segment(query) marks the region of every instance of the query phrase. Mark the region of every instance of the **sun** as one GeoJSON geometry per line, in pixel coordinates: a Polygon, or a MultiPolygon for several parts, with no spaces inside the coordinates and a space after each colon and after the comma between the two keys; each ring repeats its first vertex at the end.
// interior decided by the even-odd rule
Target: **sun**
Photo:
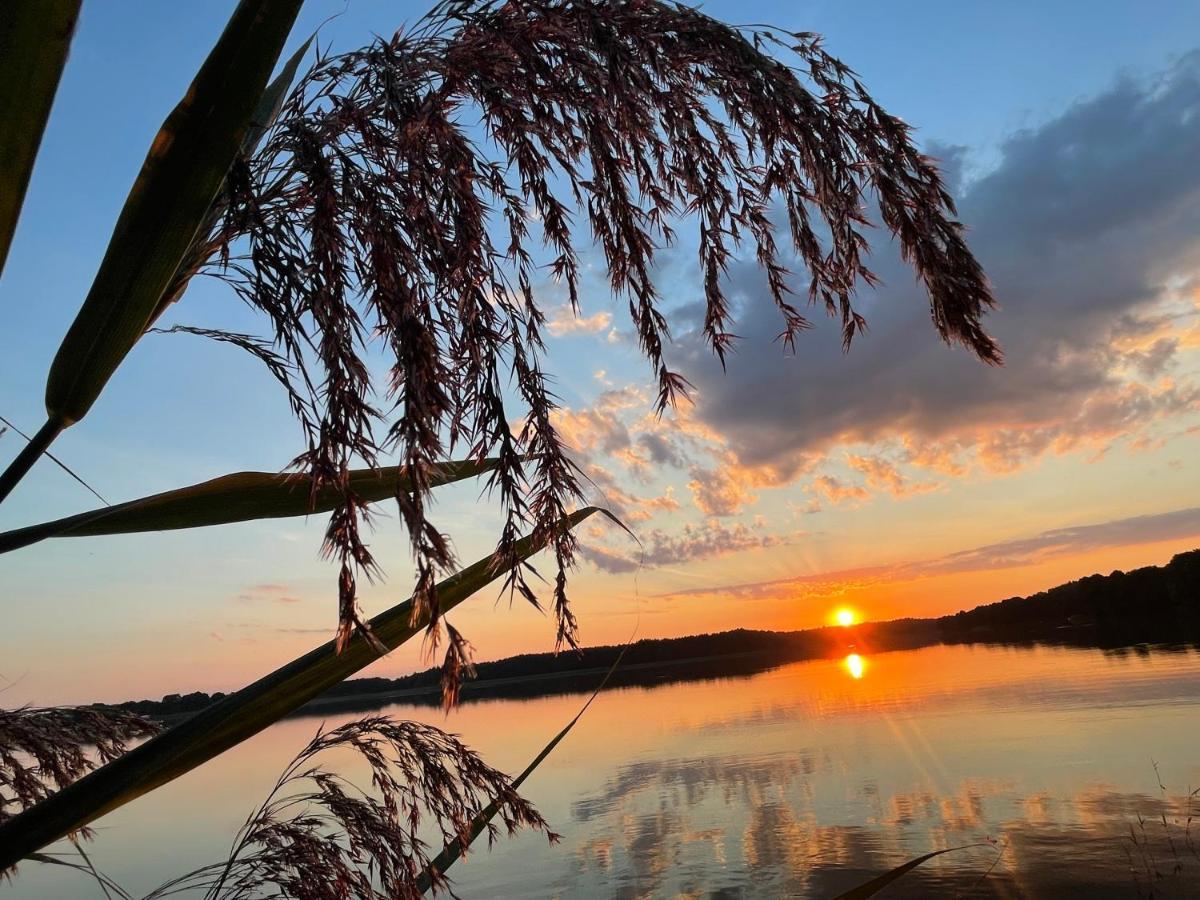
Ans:
{"type": "Polygon", "coordinates": [[[841,607],[833,612],[833,619],[839,626],[848,627],[859,621],[859,617],[856,611],[848,607],[841,607]]]}

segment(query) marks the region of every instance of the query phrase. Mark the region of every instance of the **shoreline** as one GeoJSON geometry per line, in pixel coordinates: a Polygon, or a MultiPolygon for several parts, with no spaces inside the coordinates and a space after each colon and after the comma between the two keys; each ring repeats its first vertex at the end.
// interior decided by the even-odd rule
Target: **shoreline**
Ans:
{"type": "MultiPolygon", "coordinates": [[[[1027,597],[1015,597],[938,618],[904,619],[785,632],[740,630],[662,639],[642,639],[630,645],[581,648],[579,652],[527,654],[476,664],[477,677],[462,684],[462,702],[592,691],[622,653],[626,656],[609,681],[611,687],[651,685],[663,681],[745,676],[788,663],[841,656],[851,652],[876,653],[946,644],[1068,645],[1106,649],[1156,644],[1200,647],[1200,549],[1176,555],[1167,565],[1086,577],[1027,597]]],[[[368,709],[403,701],[419,705],[440,705],[440,672],[434,668],[397,678],[363,677],[347,680],[288,714],[295,716],[368,709]]],[[[173,725],[226,695],[196,692],[150,700],[91,705],[123,708],[173,725]]]]}

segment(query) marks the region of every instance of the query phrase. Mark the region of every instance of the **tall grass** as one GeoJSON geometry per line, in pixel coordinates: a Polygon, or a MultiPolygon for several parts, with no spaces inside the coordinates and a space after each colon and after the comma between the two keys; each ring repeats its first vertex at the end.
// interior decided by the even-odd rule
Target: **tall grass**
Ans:
{"type": "Polygon", "coordinates": [[[1182,798],[1172,797],[1162,779],[1157,763],[1152,763],[1160,794],[1156,811],[1136,813],[1136,821],[1128,824],[1128,834],[1121,843],[1138,896],[1152,898],[1163,895],[1164,891],[1182,890],[1185,895],[1200,883],[1200,847],[1197,843],[1196,820],[1200,810],[1200,788],[1189,790],[1182,798]]]}
{"type": "MultiPolygon", "coordinates": [[[[176,324],[168,328],[228,341],[256,355],[281,384],[307,439],[286,474],[243,473],[5,533],[0,548],[11,551],[46,538],[188,527],[329,511],[323,550],[336,561],[337,627],[332,641],[58,790],[0,823],[0,870],[226,750],[423,629],[436,645],[445,612],[491,581],[540,607],[527,560],[544,548],[554,555],[551,603],[559,647],[579,645],[566,582],[577,548],[573,527],[589,515],[576,471],[553,424],[556,401],[540,360],[545,312],[534,286],[540,244],[578,312],[582,214],[601,253],[612,289],[628,300],[631,321],[657,384],[659,412],[687,393],[687,380],[664,362],[669,332],[654,279],[655,251],[672,240],[677,217],[698,219],[707,342],[723,363],[734,340],[722,273],[744,242],[763,267],[790,346],[809,322],[791,300],[795,290],[839,319],[847,347],[866,322],[853,306],[859,285],[875,283],[866,261],[867,195],[927,290],[938,335],[995,364],[1001,353],[981,324],[993,300],[934,162],[919,152],[903,122],[881,109],[856,76],[811,34],[729,26],[686,6],[660,2],[443,0],[414,25],[353,52],[321,57],[300,75],[307,42],[272,76],[302,0],[242,0],[186,93],[161,126],[120,215],[94,281],[47,374],[46,421],[0,476],[2,503],[62,431],[85,418],[122,361],[200,274],[220,278],[269,323],[268,339],[176,324]],[[449,539],[429,518],[429,492],[447,480],[482,475],[505,515],[493,554],[458,572],[449,539]],[[359,610],[357,580],[378,570],[362,533],[371,502],[396,502],[417,568],[410,600],[369,620],[359,610]],[[791,252],[807,271],[806,285],[792,284],[769,213],[780,209],[791,252]],[[390,359],[382,382],[365,360],[379,346],[390,359]],[[489,140],[479,142],[463,123],[477,116],[489,140]]],[[[0,6],[0,75],[28,61],[31,89],[27,103],[12,77],[0,78],[1,153],[0,251],[6,252],[70,38],[77,2],[19,0],[0,6]]],[[[446,624],[445,697],[452,703],[470,662],[464,637],[446,624]]]]}

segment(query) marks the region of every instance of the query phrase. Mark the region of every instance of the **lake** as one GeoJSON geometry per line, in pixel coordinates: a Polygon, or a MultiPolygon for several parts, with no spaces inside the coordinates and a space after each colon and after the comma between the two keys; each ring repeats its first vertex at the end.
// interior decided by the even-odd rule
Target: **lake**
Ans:
{"type": "MultiPolygon", "coordinates": [[[[946,646],[790,664],[757,675],[607,690],[523,789],[563,838],[555,847],[532,833],[478,850],[451,871],[462,898],[830,897],[914,856],[949,847],[985,843],[933,859],[879,896],[1073,897],[1200,896],[1200,844],[1189,828],[1189,791],[1200,784],[1200,654],[1189,648],[1092,649],[980,646],[946,646]]],[[[203,768],[103,819],[89,851],[95,863],[135,893],[225,854],[235,830],[322,721],[333,726],[354,716],[345,715],[286,720],[203,768]]],[[[578,710],[584,695],[469,702],[448,717],[427,707],[388,706],[387,715],[429,721],[455,731],[499,769],[518,772],[578,710]]],[[[58,898],[98,897],[96,886],[69,872],[28,864],[0,896],[58,898]]]]}

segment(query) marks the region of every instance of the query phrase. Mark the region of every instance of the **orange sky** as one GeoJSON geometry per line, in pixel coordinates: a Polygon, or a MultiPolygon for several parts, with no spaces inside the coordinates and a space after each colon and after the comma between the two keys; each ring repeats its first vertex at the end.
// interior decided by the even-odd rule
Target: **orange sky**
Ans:
{"type": "MultiPolygon", "coordinates": [[[[752,253],[731,259],[727,285],[740,339],[724,371],[701,340],[702,282],[689,226],[656,258],[673,339],[667,361],[694,383],[693,402],[658,419],[649,374],[622,303],[609,295],[600,253],[584,253],[583,314],[572,316],[562,286],[543,278],[533,287],[548,314],[548,370],[562,402],[555,421],[590,482],[589,499],[620,514],[642,543],[594,520],[581,529],[582,550],[571,588],[584,644],[742,628],[794,629],[822,624],[835,606],[849,604],[873,619],[944,614],[1098,572],[1167,562],[1173,553],[1200,547],[1200,305],[1200,134],[1200,104],[1200,56],[1140,44],[1130,28],[1093,42],[1067,73],[1053,47],[1053,72],[977,65],[971,50],[942,47],[933,31],[889,58],[891,38],[855,45],[860,20],[838,35],[847,59],[894,75],[928,59],[927,81],[879,77],[898,113],[930,129],[920,138],[939,158],[999,305],[985,323],[1005,349],[1006,365],[992,368],[936,339],[926,298],[883,234],[871,233],[881,288],[860,298],[870,329],[843,353],[838,324],[816,309],[792,356],[773,340],[781,326],[752,253]],[[943,58],[961,52],[957,104],[947,102],[943,58]]],[[[330,637],[336,621],[336,571],[318,556],[324,524],[316,518],[127,537],[52,540],[0,558],[6,618],[0,638],[0,688],[10,704],[125,699],[193,690],[232,690],[330,637]]],[[[204,5],[135,22],[102,4],[83,18],[3,285],[12,324],[1,336],[2,414],[27,425],[41,420],[44,372],[104,249],[107,234],[146,145],[220,24],[204,5]],[[180,59],[149,85],[140,59],[109,53],[112,34],[180,59]],[[119,129],[93,118],[112,96],[134,96],[119,129]],[[193,25],[182,29],[166,18],[187,13],[193,25]]],[[[269,373],[226,346],[153,337],[132,353],[87,421],[63,435],[54,449],[114,501],[129,499],[241,470],[278,470],[296,456],[297,429],[269,373]]],[[[484,659],[553,648],[553,622],[485,592],[449,617],[484,659]]],[[[0,530],[79,512],[96,501],[53,465],[39,465],[0,510],[0,530]]],[[[490,551],[500,519],[476,484],[439,490],[433,522],[452,536],[464,564],[490,551]]],[[[392,512],[381,510],[371,541],[387,580],[363,587],[362,606],[371,615],[407,597],[412,575],[407,541],[392,512]]],[[[264,327],[217,283],[191,287],[183,321],[252,333],[264,327]]],[[[392,9],[339,9],[310,12],[358,42],[399,15],[392,9]]],[[[429,663],[415,644],[378,663],[378,674],[400,674],[429,663]]],[[[1044,30],[1021,26],[1008,37],[1016,57],[1044,30]]]]}

